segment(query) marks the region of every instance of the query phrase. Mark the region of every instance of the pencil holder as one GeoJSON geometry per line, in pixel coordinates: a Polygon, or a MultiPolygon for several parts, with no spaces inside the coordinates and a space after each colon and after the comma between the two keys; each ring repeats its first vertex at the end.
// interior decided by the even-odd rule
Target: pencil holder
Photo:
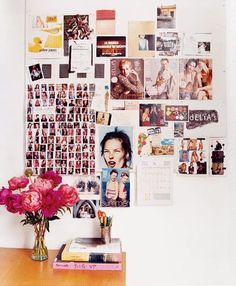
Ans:
{"type": "Polygon", "coordinates": [[[103,226],[105,227],[101,227],[101,240],[103,244],[107,244],[111,243],[111,226],[103,226]]]}

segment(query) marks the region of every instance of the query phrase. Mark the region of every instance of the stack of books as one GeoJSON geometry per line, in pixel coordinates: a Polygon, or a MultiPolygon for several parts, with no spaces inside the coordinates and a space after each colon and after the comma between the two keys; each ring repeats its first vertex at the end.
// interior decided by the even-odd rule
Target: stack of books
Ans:
{"type": "Polygon", "coordinates": [[[84,270],[122,270],[122,255],[121,242],[119,238],[112,238],[111,243],[107,244],[103,244],[100,238],[77,238],[67,242],[66,244],[63,244],[58,254],[53,262],[53,269],[61,269],[84,270]]]}

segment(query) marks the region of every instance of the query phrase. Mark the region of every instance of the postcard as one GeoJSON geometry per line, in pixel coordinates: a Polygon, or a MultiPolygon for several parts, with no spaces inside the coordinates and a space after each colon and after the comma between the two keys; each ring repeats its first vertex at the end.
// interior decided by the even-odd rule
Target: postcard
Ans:
{"type": "Polygon", "coordinates": [[[98,36],[97,39],[96,52],[96,56],[99,57],[125,57],[126,55],[126,37],[122,36],[98,36]]]}
{"type": "Polygon", "coordinates": [[[180,122],[174,122],[174,137],[176,138],[180,137],[184,137],[184,123],[180,122]]]}
{"type": "Polygon", "coordinates": [[[165,105],[165,120],[168,121],[188,121],[188,105],[165,105]]]}
{"type": "Polygon", "coordinates": [[[157,29],[175,29],[176,27],[176,5],[174,4],[170,5],[162,5],[157,7],[157,29]]]}
{"type": "Polygon", "coordinates": [[[212,51],[212,34],[210,33],[184,33],[183,38],[183,53],[184,55],[188,55],[197,56],[195,55],[204,56],[210,56],[212,51]]]}
{"type": "Polygon", "coordinates": [[[154,128],[149,128],[146,130],[139,131],[138,135],[137,144],[137,151],[139,156],[153,156],[170,155],[174,155],[174,139],[172,139],[162,138],[161,132],[160,128],[156,127],[154,128]]]}
{"type": "Polygon", "coordinates": [[[139,107],[139,125],[142,126],[168,126],[168,124],[165,120],[165,116],[164,105],[158,104],[140,104],[139,107]]]}
{"type": "Polygon", "coordinates": [[[181,42],[180,36],[179,33],[175,32],[160,32],[162,33],[158,33],[156,40],[156,50],[158,55],[161,56],[177,56],[180,54],[181,42]]]}

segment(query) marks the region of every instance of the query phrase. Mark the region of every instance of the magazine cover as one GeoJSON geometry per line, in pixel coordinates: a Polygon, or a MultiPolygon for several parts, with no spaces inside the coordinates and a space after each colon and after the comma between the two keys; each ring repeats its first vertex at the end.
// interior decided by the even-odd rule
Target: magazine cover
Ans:
{"type": "Polygon", "coordinates": [[[172,100],[178,99],[178,84],[179,66],[179,62],[177,59],[163,58],[157,59],[145,59],[144,63],[145,69],[145,99],[174,99],[172,100]]]}
{"type": "Polygon", "coordinates": [[[111,87],[110,85],[111,91],[111,99],[143,99],[144,95],[144,59],[134,59],[126,58],[124,59],[112,59],[110,63],[110,73],[111,87]]]}
{"type": "Polygon", "coordinates": [[[122,169],[118,168],[105,168],[103,169],[102,170],[102,201],[101,206],[104,207],[130,207],[130,180],[129,169],[123,168],[122,169]]]}

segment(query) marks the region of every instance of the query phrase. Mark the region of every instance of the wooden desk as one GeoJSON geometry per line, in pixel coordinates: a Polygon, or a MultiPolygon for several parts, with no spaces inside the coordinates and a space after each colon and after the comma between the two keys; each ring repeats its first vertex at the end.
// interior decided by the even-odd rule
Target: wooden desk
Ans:
{"type": "Polygon", "coordinates": [[[41,262],[31,260],[31,249],[1,248],[0,248],[0,285],[4,286],[78,286],[125,286],[125,278],[126,274],[125,270],[126,266],[125,261],[125,253],[122,254],[123,271],[96,271],[74,270],[57,270],[52,268],[52,263],[58,251],[56,250],[49,250],[49,259],[41,262]]]}

